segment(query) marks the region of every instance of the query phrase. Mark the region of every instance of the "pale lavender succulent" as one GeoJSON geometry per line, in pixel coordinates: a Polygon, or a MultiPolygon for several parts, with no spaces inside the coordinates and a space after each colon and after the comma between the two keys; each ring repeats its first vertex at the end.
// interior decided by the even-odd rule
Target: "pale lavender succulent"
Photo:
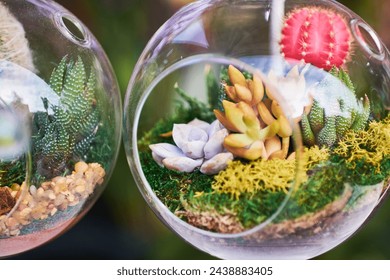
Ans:
{"type": "Polygon", "coordinates": [[[187,124],[174,124],[172,136],[176,146],[171,144],[165,143],[153,144],[149,146],[152,151],[153,159],[161,166],[173,170],[190,173],[199,168],[202,173],[210,175],[216,174],[227,167],[228,162],[233,160],[233,155],[225,150],[223,144],[225,138],[229,133],[227,129],[217,120],[210,124],[201,120],[195,119],[187,124]]]}

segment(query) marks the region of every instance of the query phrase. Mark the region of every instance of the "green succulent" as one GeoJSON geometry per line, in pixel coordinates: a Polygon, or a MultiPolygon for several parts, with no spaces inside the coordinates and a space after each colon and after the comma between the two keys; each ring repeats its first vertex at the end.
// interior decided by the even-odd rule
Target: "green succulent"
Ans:
{"type": "Polygon", "coordinates": [[[321,105],[321,101],[314,98],[312,107],[309,113],[302,116],[301,127],[304,144],[308,146],[318,145],[331,147],[339,141],[345,134],[348,130],[357,131],[364,129],[367,125],[370,114],[370,101],[366,95],[363,100],[358,100],[355,94],[355,88],[348,74],[343,69],[333,68],[329,73],[340,80],[346,86],[341,89],[337,84],[332,81],[333,77],[328,77],[322,83],[321,87],[333,90],[329,95],[326,101],[329,107],[328,109],[321,105]],[[334,107],[338,109],[331,113],[327,113],[330,107],[334,107]]]}
{"type": "Polygon", "coordinates": [[[40,174],[46,177],[52,177],[60,174],[71,164],[76,160],[84,160],[99,127],[99,116],[96,104],[94,93],[96,86],[96,80],[93,71],[87,76],[83,61],[79,58],[74,62],[64,57],[59,64],[54,70],[50,78],[49,84],[55,93],[60,97],[58,105],[49,104],[48,99],[43,99],[46,112],[37,113],[34,117],[33,138],[33,151],[35,162],[35,166],[40,174]]]}

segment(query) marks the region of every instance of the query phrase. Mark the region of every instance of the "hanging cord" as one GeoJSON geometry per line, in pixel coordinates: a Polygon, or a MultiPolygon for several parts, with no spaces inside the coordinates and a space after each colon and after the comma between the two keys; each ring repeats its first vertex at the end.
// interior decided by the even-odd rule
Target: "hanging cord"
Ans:
{"type": "Polygon", "coordinates": [[[31,71],[36,72],[33,62],[32,54],[30,49],[26,38],[24,29],[22,25],[10,12],[7,7],[0,3],[0,60],[5,60],[10,61],[23,67],[31,71]]]}
{"type": "Polygon", "coordinates": [[[281,33],[283,26],[283,22],[285,11],[285,0],[272,0],[271,13],[270,47],[271,51],[274,61],[273,65],[275,73],[279,75],[283,75],[283,62],[284,60],[281,54],[280,49],[279,43],[281,39],[281,33]]]}

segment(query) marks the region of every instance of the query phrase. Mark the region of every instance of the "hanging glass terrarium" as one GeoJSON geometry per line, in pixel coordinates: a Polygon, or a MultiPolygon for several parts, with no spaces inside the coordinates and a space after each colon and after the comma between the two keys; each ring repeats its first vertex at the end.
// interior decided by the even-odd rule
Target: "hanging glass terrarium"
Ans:
{"type": "Polygon", "coordinates": [[[220,258],[240,259],[253,258],[275,259],[311,258],[332,249],[353,234],[367,219],[387,191],[390,167],[389,70],[389,54],[373,30],[356,14],[334,1],[293,1],[237,0],[233,1],[199,1],[179,11],[151,39],[136,66],[127,93],[125,107],[125,144],[129,163],[140,190],[156,214],[175,232],[194,246],[220,258]]]}
{"type": "Polygon", "coordinates": [[[112,171],[117,154],[120,136],[121,108],[120,96],[112,69],[102,49],[94,37],[80,21],[62,7],[51,1],[29,0],[0,0],[0,257],[7,256],[25,251],[44,243],[63,232],[78,221],[94,203],[101,193],[112,171]]]}

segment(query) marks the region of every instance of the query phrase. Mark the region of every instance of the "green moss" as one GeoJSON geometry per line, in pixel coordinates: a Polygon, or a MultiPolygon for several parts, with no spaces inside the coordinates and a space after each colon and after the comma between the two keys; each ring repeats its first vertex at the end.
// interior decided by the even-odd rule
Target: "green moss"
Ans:
{"type": "Polygon", "coordinates": [[[19,160],[15,161],[9,162],[4,161],[0,161],[0,187],[4,186],[8,186],[9,188],[12,184],[16,183],[20,185],[24,180],[26,172],[25,165],[25,161],[23,160],[19,160]]]}
{"type": "Polygon", "coordinates": [[[295,190],[293,192],[289,201],[280,216],[278,216],[277,221],[280,221],[297,218],[306,214],[316,212],[335,200],[344,192],[345,172],[339,165],[333,164],[329,163],[318,165],[309,171],[309,180],[295,190]]]}
{"type": "Polygon", "coordinates": [[[115,147],[117,144],[113,140],[116,138],[112,136],[115,134],[115,130],[114,126],[110,125],[108,118],[107,120],[101,122],[95,135],[89,146],[88,150],[85,157],[86,162],[94,163],[92,162],[100,163],[106,171],[111,169],[113,162],[112,161],[115,147]]]}
{"type": "Polygon", "coordinates": [[[192,211],[192,209],[197,209],[197,211],[206,211],[212,206],[221,216],[232,213],[235,213],[239,221],[244,228],[251,228],[263,222],[274,214],[280,206],[286,196],[286,194],[282,192],[276,192],[260,191],[253,195],[243,194],[238,200],[233,198],[227,194],[210,193],[205,193],[199,196],[190,195],[186,201],[187,207],[186,211],[192,211]]]}
{"type": "Polygon", "coordinates": [[[160,167],[153,159],[150,151],[140,152],[140,158],[144,173],[153,190],[161,201],[173,212],[183,209],[180,202],[181,198],[188,199],[186,198],[197,192],[207,192],[211,190],[212,177],[201,173],[198,171],[191,173],[187,173],[179,172],[160,167]]]}
{"type": "Polygon", "coordinates": [[[339,156],[335,155],[331,157],[331,161],[336,163],[341,167],[339,168],[344,168],[345,180],[352,185],[356,185],[365,186],[375,185],[385,180],[390,177],[390,157],[388,156],[381,161],[379,170],[378,172],[378,168],[367,162],[365,158],[356,160],[351,163],[347,161],[343,158],[339,156]]]}

